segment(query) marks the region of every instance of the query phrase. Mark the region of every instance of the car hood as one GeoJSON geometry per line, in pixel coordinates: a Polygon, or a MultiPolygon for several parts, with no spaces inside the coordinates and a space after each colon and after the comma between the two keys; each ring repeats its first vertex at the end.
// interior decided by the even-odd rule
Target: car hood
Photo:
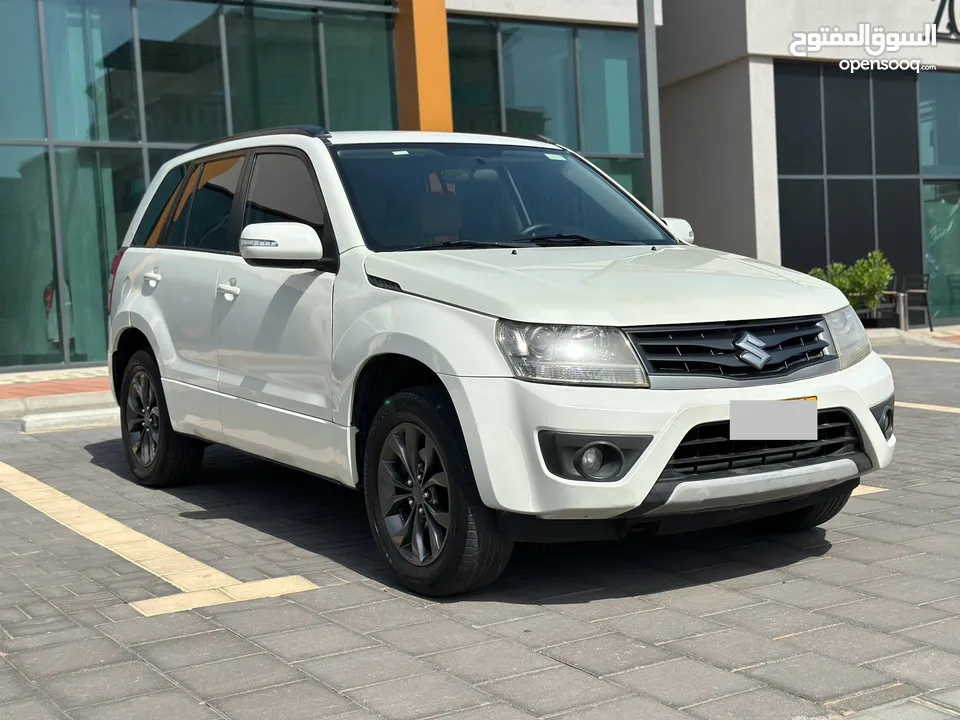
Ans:
{"type": "Polygon", "coordinates": [[[434,250],[378,253],[369,255],[365,262],[367,274],[399,284],[401,291],[496,317],[534,323],[623,326],[674,324],[787,317],[825,313],[844,307],[848,302],[839,290],[810,276],[754,259],[688,245],[662,247],[624,246],[434,250]]]}

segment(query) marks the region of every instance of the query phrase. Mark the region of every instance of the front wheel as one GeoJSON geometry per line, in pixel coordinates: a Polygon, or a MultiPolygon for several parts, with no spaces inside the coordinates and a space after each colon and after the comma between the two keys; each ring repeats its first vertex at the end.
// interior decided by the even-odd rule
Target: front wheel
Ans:
{"type": "Polygon", "coordinates": [[[161,487],[182,484],[193,479],[201,464],[205,445],[201,441],[175,433],[171,425],[156,360],[150,352],[141,350],[133,354],[126,366],[121,384],[120,405],[122,439],[128,464],[137,483],[149,487],[161,487]]]}
{"type": "Polygon", "coordinates": [[[780,533],[786,533],[797,532],[814,528],[827,522],[840,513],[851,497],[852,490],[845,490],[832,495],[811,506],[802,508],[785,513],[760,519],[751,524],[753,528],[761,532],[780,533]]]}
{"type": "Polygon", "coordinates": [[[471,591],[492,583],[501,575],[509,560],[514,545],[497,530],[495,515],[480,499],[458,420],[447,398],[434,387],[422,387],[398,393],[384,403],[375,416],[367,437],[363,469],[364,490],[368,517],[378,546],[403,586],[421,595],[439,597],[471,591]]]}

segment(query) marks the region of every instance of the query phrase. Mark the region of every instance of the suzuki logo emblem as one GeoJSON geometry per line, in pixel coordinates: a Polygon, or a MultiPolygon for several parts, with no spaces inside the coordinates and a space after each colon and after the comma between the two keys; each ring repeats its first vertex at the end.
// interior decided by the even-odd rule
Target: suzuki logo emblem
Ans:
{"type": "Polygon", "coordinates": [[[737,357],[760,371],[771,359],[771,355],[764,350],[766,343],[747,331],[734,343],[737,348],[744,350],[737,357]]]}

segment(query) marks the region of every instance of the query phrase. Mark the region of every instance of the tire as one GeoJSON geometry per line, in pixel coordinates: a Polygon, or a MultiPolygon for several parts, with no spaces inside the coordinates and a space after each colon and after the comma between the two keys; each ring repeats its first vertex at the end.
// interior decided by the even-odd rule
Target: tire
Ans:
{"type": "Polygon", "coordinates": [[[430,387],[418,387],[395,394],[380,407],[367,434],[363,467],[363,484],[368,517],[377,546],[403,586],[418,594],[429,597],[444,597],[472,591],[493,583],[504,571],[512,554],[513,543],[498,531],[494,512],[483,505],[478,492],[459,422],[449,401],[440,390],[430,387]],[[416,464],[424,466],[421,474],[407,472],[402,453],[416,458],[416,464]],[[416,453],[403,452],[417,432],[422,432],[423,442],[415,441],[416,453]],[[406,527],[411,528],[408,541],[393,542],[392,534],[402,535],[406,527]],[[444,518],[448,524],[441,539],[444,518]],[[429,552],[430,558],[424,558],[421,549],[429,552]],[[390,498],[382,507],[381,498],[390,498]],[[415,543],[418,533],[422,543],[415,543]],[[446,489],[440,479],[445,478],[446,489]]]}
{"type": "Polygon", "coordinates": [[[798,532],[814,528],[830,520],[840,513],[850,498],[852,493],[851,489],[833,495],[811,506],[797,509],[789,512],[760,519],[750,524],[753,529],[763,532],[774,533],[787,533],[798,532]]]}
{"type": "Polygon", "coordinates": [[[158,366],[153,355],[149,351],[139,350],[131,357],[124,371],[119,401],[120,405],[122,438],[127,461],[137,483],[143,486],[157,488],[186,484],[195,478],[202,462],[205,445],[201,441],[176,433],[171,426],[158,366]],[[144,421],[141,407],[147,407],[149,420],[144,421]],[[148,433],[153,439],[153,444],[147,438],[148,433]],[[153,453],[148,451],[152,444],[153,453]],[[143,383],[144,377],[149,385],[143,383]]]}

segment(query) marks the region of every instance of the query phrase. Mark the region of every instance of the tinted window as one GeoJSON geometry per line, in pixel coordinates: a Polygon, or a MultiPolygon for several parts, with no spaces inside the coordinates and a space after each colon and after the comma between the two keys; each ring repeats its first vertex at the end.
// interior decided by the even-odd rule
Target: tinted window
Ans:
{"type": "Polygon", "coordinates": [[[584,163],[564,150],[444,143],[440,144],[357,146],[340,148],[335,155],[368,246],[376,250],[398,250],[435,245],[447,241],[523,244],[533,240],[571,234],[613,243],[634,244],[676,244],[638,205],[584,163]]]}
{"type": "Polygon", "coordinates": [[[823,180],[797,179],[781,179],[779,183],[780,224],[781,238],[781,261],[784,266],[805,273],[816,267],[824,267],[827,261],[826,244],[826,224],[823,180]]]}
{"type": "Polygon", "coordinates": [[[919,146],[914,140],[918,136],[917,81],[916,72],[873,72],[873,90],[876,170],[877,174],[917,174],[919,170],[919,146]]]}
{"type": "Polygon", "coordinates": [[[252,178],[245,206],[243,225],[274,222],[297,222],[312,225],[320,234],[324,223],[322,205],[311,173],[303,159],[291,154],[264,154],[256,156],[252,178]]]}
{"type": "MultiPolygon", "coordinates": [[[[832,179],[827,181],[828,199],[828,216],[830,239],[830,261],[846,264],[852,264],[875,249],[874,205],[873,184],[872,180],[832,179]]],[[[913,194],[919,198],[919,187],[913,194]]]]}
{"type": "Polygon", "coordinates": [[[778,63],[774,64],[778,164],[780,174],[822,174],[821,93],[819,64],[778,63]]]}
{"type": "MultiPolygon", "coordinates": [[[[202,168],[198,165],[193,167],[183,189],[175,203],[169,228],[166,236],[160,244],[165,246],[180,247],[184,245],[190,211],[202,168]]],[[[157,235],[151,237],[147,245],[153,248],[157,243],[157,235]]],[[[157,229],[162,233],[162,227],[157,229]]]]}
{"type": "Polygon", "coordinates": [[[203,167],[190,211],[184,246],[188,248],[222,252],[236,252],[238,248],[238,239],[232,236],[230,229],[230,214],[243,163],[243,157],[235,157],[208,162],[203,167]]]}
{"type": "Polygon", "coordinates": [[[852,74],[833,67],[824,67],[824,109],[827,167],[828,174],[873,174],[870,110],[870,76],[866,73],[852,74]]]}
{"type": "Polygon", "coordinates": [[[157,243],[157,237],[170,212],[176,191],[185,176],[185,169],[182,165],[172,169],[162,181],[156,192],[151,199],[147,207],[131,243],[132,246],[145,246],[155,247],[157,243]]]}

